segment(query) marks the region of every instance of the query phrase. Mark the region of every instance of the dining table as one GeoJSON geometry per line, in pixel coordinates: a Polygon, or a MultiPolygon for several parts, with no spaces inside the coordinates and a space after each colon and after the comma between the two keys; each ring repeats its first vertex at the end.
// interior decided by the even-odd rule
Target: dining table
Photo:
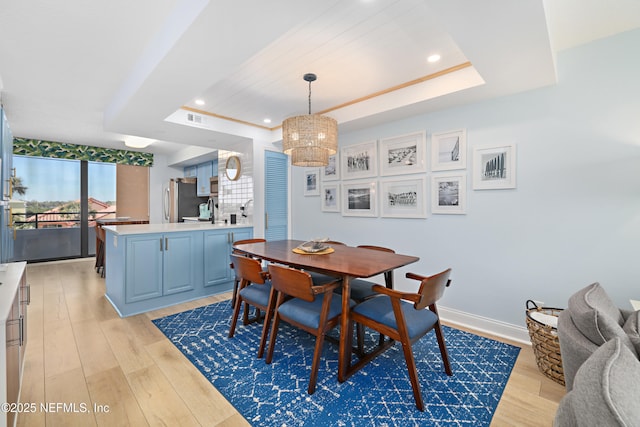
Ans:
{"type": "MultiPolygon", "coordinates": [[[[305,242],[300,240],[278,240],[256,243],[238,244],[233,246],[235,250],[250,256],[300,269],[317,272],[341,279],[342,293],[342,312],[339,342],[338,381],[344,382],[367,361],[361,359],[356,365],[351,365],[353,333],[350,323],[350,283],[353,278],[366,278],[390,272],[396,269],[418,261],[419,257],[345,245],[330,245],[330,249],[316,253],[305,253],[298,248],[305,242]]],[[[392,277],[388,273],[385,277],[392,277]]],[[[371,355],[365,359],[370,360],[371,355]]]]}

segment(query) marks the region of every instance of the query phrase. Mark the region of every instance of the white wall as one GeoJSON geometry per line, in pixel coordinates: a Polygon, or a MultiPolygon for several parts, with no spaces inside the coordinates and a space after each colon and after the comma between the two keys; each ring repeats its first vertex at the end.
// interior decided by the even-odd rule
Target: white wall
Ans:
{"type": "Polygon", "coordinates": [[[528,298],[544,301],[546,306],[566,307],[568,297],[577,290],[598,280],[619,306],[630,309],[629,298],[640,299],[640,82],[639,31],[633,31],[560,53],[558,57],[559,83],[555,86],[477,104],[379,125],[362,131],[339,135],[341,146],[423,130],[427,130],[429,154],[431,133],[462,128],[467,129],[467,215],[431,215],[426,219],[358,218],[321,212],[320,197],[303,197],[303,168],[292,168],[292,237],[302,239],[324,236],[350,244],[377,244],[394,248],[397,252],[420,256],[420,261],[396,273],[397,287],[408,289],[416,285],[403,278],[406,270],[427,275],[452,266],[452,285],[441,302],[444,307],[523,327],[525,303],[528,298]],[[517,189],[473,191],[471,185],[472,150],[475,145],[517,143],[517,189]]]}

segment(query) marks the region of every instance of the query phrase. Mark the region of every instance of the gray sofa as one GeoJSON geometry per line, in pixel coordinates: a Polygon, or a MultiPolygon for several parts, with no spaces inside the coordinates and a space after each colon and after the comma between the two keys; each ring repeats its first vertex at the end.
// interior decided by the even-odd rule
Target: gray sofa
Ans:
{"type": "Polygon", "coordinates": [[[554,422],[554,427],[609,426],[640,426],[640,311],[619,310],[598,283],[594,283],[577,292],[570,297],[567,308],[560,313],[558,320],[558,334],[567,394],[560,403],[554,422]]]}
{"type": "Polygon", "coordinates": [[[615,338],[599,346],[594,352],[582,365],[576,373],[573,384],[573,390],[566,394],[560,403],[554,422],[554,427],[611,426],[623,426],[627,427],[640,426],[640,362],[635,354],[623,342],[622,338],[615,338]]]}
{"type": "MultiPolygon", "coordinates": [[[[619,338],[622,345],[628,348],[630,352],[637,359],[640,352],[640,340],[638,336],[638,312],[620,310],[611,300],[599,283],[594,283],[572,295],[568,302],[568,307],[560,313],[558,320],[558,335],[567,392],[572,390],[575,375],[582,364],[601,346],[612,339],[619,338]]],[[[636,385],[640,387],[640,383],[636,385]]]]}

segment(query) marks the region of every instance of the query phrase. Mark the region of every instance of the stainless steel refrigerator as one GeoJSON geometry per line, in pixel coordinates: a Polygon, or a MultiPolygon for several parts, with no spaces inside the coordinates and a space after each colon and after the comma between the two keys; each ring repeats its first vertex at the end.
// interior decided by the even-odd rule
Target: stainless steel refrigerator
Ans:
{"type": "Polygon", "coordinates": [[[183,222],[183,217],[198,217],[200,213],[199,208],[201,203],[207,203],[208,197],[198,197],[197,193],[196,178],[178,178],[170,180],[167,187],[165,187],[163,197],[163,222],[183,222]]]}

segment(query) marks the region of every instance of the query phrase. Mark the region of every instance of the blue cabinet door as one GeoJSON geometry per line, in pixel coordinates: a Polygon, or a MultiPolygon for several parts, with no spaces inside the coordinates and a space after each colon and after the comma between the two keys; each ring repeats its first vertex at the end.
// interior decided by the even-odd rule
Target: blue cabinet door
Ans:
{"type": "Polygon", "coordinates": [[[196,233],[172,233],[164,235],[163,260],[163,295],[167,295],[191,290],[195,288],[195,268],[194,263],[197,255],[194,249],[195,241],[198,237],[196,233]]]}
{"type": "Polygon", "coordinates": [[[193,165],[195,166],[188,166],[184,167],[184,177],[187,178],[192,177],[196,177],[197,175],[197,166],[193,165]]]}
{"type": "Polygon", "coordinates": [[[265,151],[265,228],[264,235],[267,241],[276,240],[287,239],[288,235],[288,156],[284,154],[270,151],[265,151]]]}
{"type": "Polygon", "coordinates": [[[204,285],[205,287],[218,285],[229,282],[231,278],[229,251],[230,240],[231,236],[227,230],[217,230],[215,231],[207,231],[204,235],[204,272],[205,276],[204,285]]]}
{"type": "Polygon", "coordinates": [[[253,232],[253,228],[238,228],[231,231],[221,230],[207,231],[204,235],[204,270],[205,274],[204,287],[213,286],[230,282],[233,279],[234,275],[230,267],[230,255],[232,248],[232,242],[252,238],[253,232]]]}
{"type": "Polygon", "coordinates": [[[125,302],[130,303],[161,296],[163,291],[163,253],[161,250],[164,245],[162,234],[146,234],[148,235],[131,236],[126,238],[125,302]]]}
{"type": "Polygon", "coordinates": [[[210,194],[210,178],[212,175],[213,163],[210,161],[197,165],[197,196],[202,197],[208,197],[210,194]]]}

